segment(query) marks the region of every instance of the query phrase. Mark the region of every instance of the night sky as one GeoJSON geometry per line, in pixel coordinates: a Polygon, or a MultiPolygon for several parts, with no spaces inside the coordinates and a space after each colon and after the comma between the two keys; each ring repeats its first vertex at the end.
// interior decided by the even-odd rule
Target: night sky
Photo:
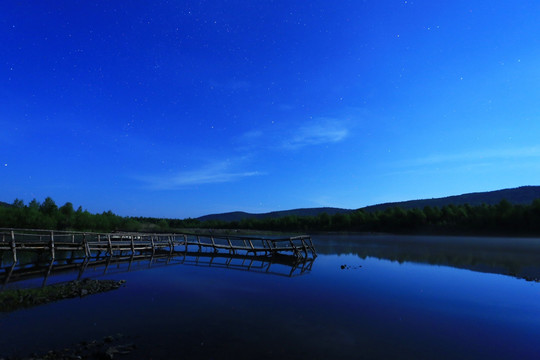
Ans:
{"type": "Polygon", "coordinates": [[[0,201],[53,198],[59,206],[69,201],[92,212],[111,210],[117,214],[182,218],[229,211],[259,212],[321,206],[355,208],[383,202],[425,198],[540,184],[540,1],[386,1],[382,0],[346,1],[147,1],[5,0],[0,5],[0,201]]]}

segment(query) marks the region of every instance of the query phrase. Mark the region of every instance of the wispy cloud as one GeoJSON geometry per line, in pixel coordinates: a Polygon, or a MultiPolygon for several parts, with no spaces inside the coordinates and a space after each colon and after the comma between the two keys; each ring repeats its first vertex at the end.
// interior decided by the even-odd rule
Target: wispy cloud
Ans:
{"type": "Polygon", "coordinates": [[[170,174],[159,176],[146,176],[138,177],[139,180],[145,183],[150,188],[158,190],[169,190],[204,184],[225,183],[237,181],[243,178],[263,175],[263,173],[256,171],[235,171],[232,161],[223,161],[214,163],[198,169],[187,171],[179,172],[171,176],[170,174]]]}
{"type": "Polygon", "coordinates": [[[245,133],[241,135],[241,139],[244,140],[254,140],[259,138],[263,136],[264,135],[263,131],[257,130],[254,130],[246,132],[245,133]]]}
{"type": "Polygon", "coordinates": [[[540,157],[540,146],[535,146],[531,147],[512,148],[498,149],[488,149],[452,154],[434,154],[429,156],[413,159],[403,161],[397,164],[398,166],[407,167],[434,165],[453,163],[460,163],[464,164],[469,163],[483,162],[491,160],[515,160],[540,157]]]}
{"type": "Polygon", "coordinates": [[[349,134],[349,130],[344,121],[341,121],[333,119],[320,119],[308,125],[303,126],[294,131],[292,136],[283,142],[283,147],[287,149],[298,149],[306,146],[326,144],[329,143],[336,143],[345,139],[349,134]]]}

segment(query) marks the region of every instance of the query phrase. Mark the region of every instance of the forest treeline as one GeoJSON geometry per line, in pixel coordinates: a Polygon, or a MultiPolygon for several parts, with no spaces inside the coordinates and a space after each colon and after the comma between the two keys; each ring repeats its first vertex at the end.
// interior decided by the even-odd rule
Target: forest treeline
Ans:
{"type": "Polygon", "coordinates": [[[331,215],[324,213],[314,216],[286,216],[278,218],[250,219],[227,222],[216,220],[200,221],[196,219],[174,219],[143,217],[123,217],[115,214],[110,211],[93,214],[79,206],[76,211],[70,201],[60,207],[49,196],[41,203],[34,199],[28,205],[17,199],[9,206],[0,206],[0,228],[24,228],[91,231],[147,231],[158,232],[179,231],[188,228],[266,230],[273,231],[314,232],[319,231],[340,231],[406,233],[511,235],[540,235],[540,198],[527,205],[514,205],[504,199],[496,205],[448,205],[441,207],[433,207],[427,206],[422,209],[404,209],[396,207],[380,211],[370,212],[359,210],[331,215]]]}

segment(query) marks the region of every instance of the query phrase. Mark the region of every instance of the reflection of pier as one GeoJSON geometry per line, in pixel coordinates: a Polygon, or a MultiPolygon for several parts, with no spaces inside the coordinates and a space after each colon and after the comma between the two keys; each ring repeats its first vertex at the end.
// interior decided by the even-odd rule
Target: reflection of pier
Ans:
{"type": "Polygon", "coordinates": [[[191,251],[187,252],[162,253],[131,255],[106,256],[86,258],[78,257],[76,253],[67,253],[69,257],[61,259],[51,259],[47,262],[19,264],[15,263],[5,269],[4,273],[0,275],[0,283],[4,287],[10,283],[43,277],[43,287],[47,284],[48,279],[52,276],[62,274],[76,273],[76,280],[81,279],[85,273],[92,277],[109,274],[128,272],[138,270],[179,264],[204,267],[222,268],[291,277],[301,275],[311,270],[314,259],[297,258],[283,255],[269,256],[245,254],[232,254],[191,251]]]}
{"type": "Polygon", "coordinates": [[[17,263],[17,252],[27,250],[48,251],[52,259],[56,259],[56,253],[60,251],[80,252],[86,258],[91,258],[97,251],[98,257],[102,252],[109,256],[121,256],[127,253],[134,255],[150,252],[154,255],[158,252],[167,251],[170,255],[179,250],[188,253],[196,248],[198,252],[209,251],[218,254],[225,252],[231,255],[273,256],[287,254],[298,259],[316,258],[316,253],[310,236],[305,235],[285,238],[272,238],[229,236],[224,236],[209,234],[204,235],[188,234],[156,234],[134,233],[97,233],[18,229],[0,229],[0,251],[12,251],[13,262],[17,263]]]}

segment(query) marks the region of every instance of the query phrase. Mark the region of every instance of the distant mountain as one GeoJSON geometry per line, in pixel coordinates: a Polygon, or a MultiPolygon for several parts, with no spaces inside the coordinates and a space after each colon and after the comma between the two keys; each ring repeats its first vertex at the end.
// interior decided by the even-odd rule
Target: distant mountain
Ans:
{"type": "MultiPolygon", "coordinates": [[[[384,210],[393,207],[400,207],[404,209],[418,208],[422,209],[426,206],[436,207],[440,207],[451,204],[460,205],[464,204],[477,205],[486,204],[491,205],[496,204],[505,199],[514,204],[529,204],[536,199],[540,199],[540,186],[524,186],[516,188],[485,192],[469,193],[460,195],[438,198],[393,202],[368,206],[360,209],[371,212],[384,210]]],[[[330,207],[320,207],[318,208],[305,208],[256,214],[243,212],[232,212],[217,214],[206,215],[197,218],[197,220],[204,221],[210,220],[231,221],[239,221],[243,219],[250,219],[277,218],[290,215],[299,216],[316,216],[322,213],[333,215],[337,213],[347,213],[355,210],[330,207]]],[[[14,205],[0,201],[0,206],[5,207],[11,207],[14,205]]]]}
{"type": "Polygon", "coordinates": [[[469,193],[461,195],[437,198],[386,203],[364,207],[363,210],[372,212],[382,210],[393,207],[400,207],[404,209],[420,208],[421,209],[426,206],[436,207],[440,207],[451,204],[458,205],[466,204],[473,205],[479,205],[483,204],[492,205],[496,204],[505,199],[514,204],[529,204],[534,200],[540,198],[540,186],[522,186],[524,187],[485,192],[469,193]]]}
{"type": "MultiPolygon", "coordinates": [[[[540,186],[525,186],[516,188],[485,192],[469,193],[461,195],[437,198],[385,203],[364,207],[363,210],[371,212],[384,210],[393,207],[400,207],[404,209],[420,208],[421,209],[426,206],[439,207],[452,204],[457,205],[467,204],[476,205],[486,204],[491,205],[496,204],[505,199],[514,204],[529,204],[534,200],[540,198],[540,186]]],[[[243,219],[248,219],[277,218],[290,215],[301,216],[316,216],[324,212],[330,215],[338,213],[347,213],[355,210],[329,207],[322,207],[318,208],[306,208],[272,212],[257,214],[242,212],[232,212],[202,216],[196,219],[202,221],[210,220],[233,221],[239,221],[243,219]]]]}
{"type": "Polygon", "coordinates": [[[242,212],[231,212],[218,214],[214,214],[202,216],[196,219],[202,221],[212,220],[229,221],[239,221],[243,219],[254,219],[273,218],[277,218],[291,215],[300,216],[316,216],[322,213],[326,213],[330,215],[333,215],[337,213],[346,213],[354,210],[328,207],[321,207],[319,208],[306,208],[271,212],[258,214],[242,212]]]}

